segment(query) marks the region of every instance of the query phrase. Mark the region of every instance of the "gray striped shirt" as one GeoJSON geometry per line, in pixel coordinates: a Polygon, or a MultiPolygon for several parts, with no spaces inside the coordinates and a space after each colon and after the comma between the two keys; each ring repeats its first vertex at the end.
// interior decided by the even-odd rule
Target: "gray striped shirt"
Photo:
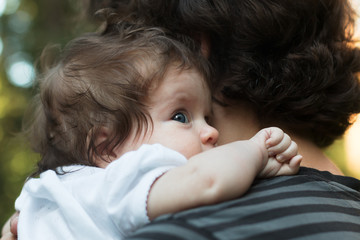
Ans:
{"type": "Polygon", "coordinates": [[[301,168],[298,175],[292,176],[284,176],[268,179],[256,180],[248,193],[238,199],[214,205],[202,207],[160,217],[151,223],[140,229],[129,239],[200,239],[294,239],[302,240],[309,239],[345,240],[350,239],[360,239],[360,181],[354,178],[333,175],[327,172],[321,172],[314,169],[301,168]]]}

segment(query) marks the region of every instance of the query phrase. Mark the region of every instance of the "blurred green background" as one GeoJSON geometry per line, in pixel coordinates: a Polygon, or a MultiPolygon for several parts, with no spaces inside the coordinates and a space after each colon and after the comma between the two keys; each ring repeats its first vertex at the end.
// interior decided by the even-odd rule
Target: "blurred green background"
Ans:
{"type": "Polygon", "coordinates": [[[34,63],[40,55],[43,48],[48,44],[63,44],[79,33],[95,29],[89,21],[85,21],[83,0],[0,0],[0,222],[1,226],[14,211],[14,201],[19,193],[27,175],[33,170],[38,156],[31,151],[24,140],[18,135],[21,131],[22,117],[27,106],[28,101],[35,92],[32,84],[35,76],[34,63]]]}
{"type": "MultiPolygon", "coordinates": [[[[63,44],[80,33],[96,29],[95,24],[85,20],[83,0],[0,0],[0,226],[4,223],[14,211],[14,202],[19,193],[27,175],[33,170],[38,156],[30,151],[26,143],[18,134],[21,130],[22,118],[28,102],[35,91],[32,84],[36,72],[33,65],[44,47],[49,43],[58,43],[63,44]]],[[[351,175],[342,156],[344,156],[344,141],[339,140],[326,152],[335,160],[345,173],[351,175]]]]}

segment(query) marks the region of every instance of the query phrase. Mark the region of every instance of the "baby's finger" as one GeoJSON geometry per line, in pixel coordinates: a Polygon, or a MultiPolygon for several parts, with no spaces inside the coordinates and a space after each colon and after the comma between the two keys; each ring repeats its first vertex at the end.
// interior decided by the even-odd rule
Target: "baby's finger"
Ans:
{"type": "Polygon", "coordinates": [[[297,155],[291,159],[288,164],[284,164],[281,168],[277,174],[278,175],[290,175],[295,174],[299,171],[301,160],[302,162],[302,157],[301,155],[297,155]]]}
{"type": "Polygon", "coordinates": [[[300,167],[301,162],[303,158],[302,155],[298,154],[292,158],[289,163],[290,168],[291,168],[295,169],[300,167]]]}
{"type": "Polygon", "coordinates": [[[284,136],[284,132],[279,128],[275,127],[271,127],[264,130],[270,135],[269,139],[267,139],[265,143],[266,143],[266,147],[269,148],[278,144],[281,142],[284,136]]]}
{"type": "Polygon", "coordinates": [[[274,156],[283,152],[291,145],[291,138],[285,132],[282,139],[282,140],[277,144],[269,148],[268,147],[269,156],[274,156]]]}
{"type": "Polygon", "coordinates": [[[291,141],[290,145],[282,152],[276,155],[276,160],[282,163],[288,161],[292,158],[298,154],[298,148],[297,144],[293,141],[291,141]]]}

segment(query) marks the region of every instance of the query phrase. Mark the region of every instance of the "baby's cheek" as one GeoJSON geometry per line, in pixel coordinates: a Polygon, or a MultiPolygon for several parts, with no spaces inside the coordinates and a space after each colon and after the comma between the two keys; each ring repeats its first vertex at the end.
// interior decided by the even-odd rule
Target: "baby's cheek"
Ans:
{"type": "Polygon", "coordinates": [[[189,144],[188,146],[180,151],[178,151],[182,154],[188,159],[194,156],[195,155],[200,153],[208,149],[202,149],[204,148],[200,145],[202,144],[189,144]]]}

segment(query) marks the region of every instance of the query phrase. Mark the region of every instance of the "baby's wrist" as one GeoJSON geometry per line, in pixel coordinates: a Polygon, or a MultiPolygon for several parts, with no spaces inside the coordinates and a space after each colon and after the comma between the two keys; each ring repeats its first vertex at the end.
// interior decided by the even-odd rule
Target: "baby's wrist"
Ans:
{"type": "Polygon", "coordinates": [[[267,164],[269,156],[269,153],[265,145],[265,141],[259,142],[258,139],[251,138],[250,141],[252,145],[252,149],[254,149],[256,156],[253,162],[255,162],[256,175],[258,176],[265,168],[267,164]]]}

